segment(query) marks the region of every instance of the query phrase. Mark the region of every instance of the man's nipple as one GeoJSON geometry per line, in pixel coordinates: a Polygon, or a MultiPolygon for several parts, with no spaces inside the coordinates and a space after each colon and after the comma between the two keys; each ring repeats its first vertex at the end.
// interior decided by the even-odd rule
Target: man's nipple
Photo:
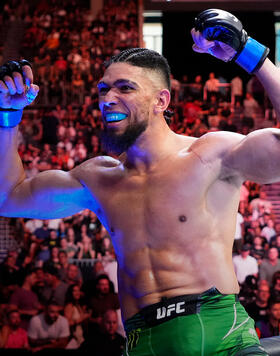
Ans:
{"type": "Polygon", "coordinates": [[[180,215],[179,217],[179,221],[182,222],[186,222],[187,221],[187,217],[184,215],[180,215]]]}

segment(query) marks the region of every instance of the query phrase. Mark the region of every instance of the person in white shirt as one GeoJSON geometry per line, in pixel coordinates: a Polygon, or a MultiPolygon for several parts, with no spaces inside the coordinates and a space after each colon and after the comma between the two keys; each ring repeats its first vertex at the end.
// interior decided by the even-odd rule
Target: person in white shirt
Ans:
{"type": "Polygon", "coordinates": [[[45,349],[64,349],[67,345],[70,334],[69,325],[68,320],[63,316],[59,314],[59,306],[54,302],[50,302],[46,308],[45,312],[34,316],[30,321],[28,332],[29,343],[31,348],[32,352],[36,352],[45,349]]]}
{"type": "Polygon", "coordinates": [[[237,214],[236,225],[236,229],[235,233],[233,251],[234,253],[238,253],[240,250],[242,245],[243,237],[243,227],[244,219],[241,213],[239,211],[237,214]]]}
{"type": "Polygon", "coordinates": [[[250,252],[251,246],[248,244],[244,244],[241,249],[241,250],[240,254],[233,257],[233,262],[234,268],[239,284],[243,284],[244,283],[247,276],[252,275],[257,276],[258,272],[258,266],[257,261],[254,257],[250,256],[250,252]]]}

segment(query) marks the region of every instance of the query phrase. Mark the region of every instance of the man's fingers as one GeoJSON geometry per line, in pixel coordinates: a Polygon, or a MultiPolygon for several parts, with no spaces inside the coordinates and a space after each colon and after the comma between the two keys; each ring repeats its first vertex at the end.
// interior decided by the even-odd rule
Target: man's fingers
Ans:
{"type": "Polygon", "coordinates": [[[205,39],[201,33],[193,28],[191,31],[191,34],[194,42],[193,49],[195,51],[201,53],[208,53],[209,49],[215,46],[215,45],[214,41],[209,41],[205,39]]]}
{"type": "Polygon", "coordinates": [[[0,93],[2,93],[6,94],[10,91],[9,90],[5,83],[1,80],[0,81],[0,93]]]}
{"type": "Polygon", "coordinates": [[[4,81],[7,87],[10,94],[12,95],[16,94],[17,91],[16,88],[15,84],[12,78],[13,77],[7,76],[5,76],[4,79],[4,81]]]}
{"type": "Polygon", "coordinates": [[[25,88],[24,85],[23,78],[21,74],[17,72],[14,72],[13,75],[14,82],[15,84],[16,90],[18,94],[22,94],[23,93],[25,88]]]}
{"type": "Polygon", "coordinates": [[[26,93],[26,95],[25,93],[28,103],[32,103],[38,94],[39,90],[39,87],[36,85],[35,84],[31,84],[26,93]]]}
{"type": "Polygon", "coordinates": [[[195,44],[194,43],[192,47],[195,52],[201,53],[205,53],[204,49],[203,49],[199,47],[195,44]]]}
{"type": "Polygon", "coordinates": [[[33,75],[32,70],[29,65],[26,65],[22,67],[23,76],[26,84],[28,88],[33,82],[33,75]]]}

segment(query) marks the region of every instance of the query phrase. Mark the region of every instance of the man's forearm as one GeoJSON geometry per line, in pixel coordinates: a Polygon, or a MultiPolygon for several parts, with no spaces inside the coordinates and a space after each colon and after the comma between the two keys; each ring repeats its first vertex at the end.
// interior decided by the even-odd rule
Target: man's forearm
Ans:
{"type": "Polygon", "coordinates": [[[277,117],[280,122],[280,69],[278,68],[267,58],[264,63],[261,67],[256,73],[257,78],[259,79],[263,86],[276,112],[277,117]]]}
{"type": "Polygon", "coordinates": [[[18,128],[0,128],[0,158],[1,162],[0,179],[0,210],[3,203],[7,198],[9,194],[14,188],[18,184],[25,179],[25,173],[23,167],[20,157],[18,153],[18,128]]]}
{"type": "Polygon", "coordinates": [[[33,339],[29,340],[31,347],[52,348],[65,348],[66,344],[67,345],[68,340],[67,336],[66,338],[50,339],[51,338],[37,339],[33,339]]]}

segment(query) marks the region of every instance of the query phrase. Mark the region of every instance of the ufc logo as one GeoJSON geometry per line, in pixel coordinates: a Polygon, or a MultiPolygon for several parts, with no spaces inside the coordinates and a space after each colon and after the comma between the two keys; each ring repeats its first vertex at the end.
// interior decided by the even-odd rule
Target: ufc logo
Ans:
{"type": "Polygon", "coordinates": [[[168,317],[173,313],[179,314],[185,312],[185,308],[183,308],[183,305],[186,303],[184,302],[180,302],[172,304],[171,304],[166,307],[158,308],[157,311],[157,315],[156,320],[161,319],[167,317],[168,317]]]}

